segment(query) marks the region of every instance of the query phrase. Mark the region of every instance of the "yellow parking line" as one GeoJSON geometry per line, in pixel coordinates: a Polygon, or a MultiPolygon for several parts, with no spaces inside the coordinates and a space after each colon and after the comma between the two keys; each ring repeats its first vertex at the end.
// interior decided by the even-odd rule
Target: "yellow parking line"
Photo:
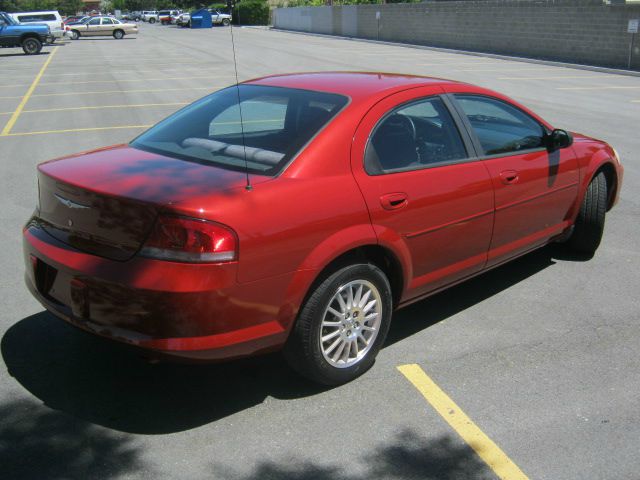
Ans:
{"type": "MultiPolygon", "coordinates": [[[[508,66],[508,68],[486,68],[472,69],[470,68],[458,69],[459,71],[468,72],[497,72],[520,71],[544,71],[557,70],[559,67],[518,67],[508,66]]],[[[506,67],[509,64],[505,64],[506,67]]]]}
{"type": "Polygon", "coordinates": [[[97,127],[87,128],[66,129],[56,130],[25,132],[11,133],[4,136],[20,136],[41,135],[45,134],[68,133],[76,132],[99,131],[103,130],[124,129],[137,129],[148,128],[153,125],[125,125],[123,126],[97,127]]]}
{"type": "MultiPolygon", "coordinates": [[[[50,72],[44,76],[49,76],[49,74],[56,77],[65,76],[80,76],[87,75],[94,76],[96,75],[95,71],[91,70],[91,71],[88,70],[84,72],[64,73],[50,72]]],[[[131,70],[127,73],[159,73],[159,70],[163,71],[171,71],[178,70],[183,71],[186,69],[179,67],[174,68],[167,68],[148,70],[131,70]]],[[[11,75],[4,77],[0,75],[0,82],[4,79],[27,78],[32,78],[32,75],[11,75]]],[[[226,77],[233,78],[233,74],[229,74],[227,75],[212,75],[211,78],[224,78],[226,77]]],[[[206,67],[202,67],[204,68],[214,68],[214,66],[206,67]]],[[[198,72],[203,69],[198,67],[198,72]]],[[[113,73],[110,69],[107,73],[113,73]]]]}
{"type": "Polygon", "coordinates": [[[501,480],[528,480],[528,478],[519,468],[457,405],[416,363],[397,367],[400,372],[411,382],[427,401],[493,471],[501,480]]]}
{"type": "Polygon", "coordinates": [[[22,100],[5,126],[0,134],[0,136],[7,136],[16,122],[29,99],[32,95],[40,80],[44,72],[45,71],[55,55],[59,47],[54,47],[48,57],[35,79],[33,81],[30,87],[22,99],[22,100]]]}
{"type": "Polygon", "coordinates": [[[640,85],[636,85],[632,86],[596,86],[574,87],[556,87],[556,89],[561,90],[604,90],[627,89],[640,89],[640,85]]]}
{"type": "MultiPolygon", "coordinates": [[[[73,82],[41,82],[39,86],[55,86],[78,85],[83,84],[106,83],[120,83],[124,82],[128,83],[135,82],[158,81],[167,80],[177,80],[206,79],[221,78],[221,76],[195,76],[165,77],[150,78],[136,79],[126,79],[104,80],[96,80],[73,82]]],[[[0,85],[0,88],[12,88],[25,86],[29,84],[15,84],[11,85],[0,85]]]]}
{"type": "MultiPolygon", "coordinates": [[[[124,90],[88,91],[90,92],[67,92],[59,93],[37,94],[31,96],[34,97],[66,96],[92,95],[97,94],[122,93],[146,93],[159,92],[178,91],[205,90],[210,90],[213,92],[215,89],[224,88],[219,86],[208,86],[206,87],[186,87],[162,89],[146,89],[124,90]]],[[[14,96],[3,96],[5,97],[0,97],[0,99],[8,99],[21,98],[14,96]]]]}
{"type": "MultiPolygon", "coordinates": [[[[87,64],[77,63],[72,64],[63,64],[58,66],[63,70],[66,69],[94,67],[105,67],[104,63],[87,64]]],[[[187,65],[191,65],[206,66],[207,62],[204,60],[199,62],[180,62],[178,66],[187,65]]],[[[114,68],[125,68],[132,65],[123,64],[113,65],[107,65],[105,71],[113,71],[114,68]]],[[[179,62],[172,62],[170,63],[154,63],[153,66],[164,66],[171,65],[176,66],[179,62]]],[[[213,66],[218,66],[221,62],[227,59],[210,59],[213,66]]],[[[53,71],[50,73],[54,73],[57,71],[53,71]]]]}
{"type": "Polygon", "coordinates": [[[160,103],[138,104],[107,105],[95,106],[70,107],[60,108],[41,109],[25,110],[22,113],[35,113],[52,112],[67,111],[90,110],[112,109],[125,108],[142,108],[158,106],[181,106],[186,105],[191,102],[172,102],[170,103],[160,103]]]}
{"type": "Polygon", "coordinates": [[[515,76],[505,77],[498,77],[497,80],[556,80],[569,79],[592,78],[602,78],[601,75],[568,75],[564,76],[560,75],[558,76],[548,76],[526,77],[519,77],[515,76]]]}

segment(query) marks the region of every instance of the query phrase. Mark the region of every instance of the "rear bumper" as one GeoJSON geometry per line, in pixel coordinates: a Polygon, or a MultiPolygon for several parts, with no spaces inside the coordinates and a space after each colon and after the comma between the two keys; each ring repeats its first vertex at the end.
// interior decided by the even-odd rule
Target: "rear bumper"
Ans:
{"type": "Polygon", "coordinates": [[[218,360],[242,357],[278,349],[286,341],[287,329],[279,319],[281,295],[273,289],[284,289],[284,279],[275,281],[271,278],[268,284],[238,284],[236,280],[236,264],[199,265],[160,261],[137,257],[125,262],[113,261],[80,252],[56,240],[36,225],[31,224],[25,229],[23,239],[27,288],[45,308],[58,317],[86,331],[159,354],[193,359],[218,360]]]}

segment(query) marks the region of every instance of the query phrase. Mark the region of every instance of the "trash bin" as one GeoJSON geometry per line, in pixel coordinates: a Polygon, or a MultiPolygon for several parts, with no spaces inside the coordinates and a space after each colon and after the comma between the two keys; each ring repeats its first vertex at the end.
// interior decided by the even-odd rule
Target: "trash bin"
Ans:
{"type": "Polygon", "coordinates": [[[191,18],[190,16],[191,24],[191,28],[212,28],[212,17],[210,12],[206,9],[201,9],[191,13],[191,18]]]}

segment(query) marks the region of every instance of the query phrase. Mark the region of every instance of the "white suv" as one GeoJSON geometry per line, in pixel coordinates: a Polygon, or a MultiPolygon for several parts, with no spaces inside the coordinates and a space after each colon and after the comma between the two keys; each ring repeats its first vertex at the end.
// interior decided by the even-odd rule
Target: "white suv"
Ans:
{"type": "Polygon", "coordinates": [[[143,11],[142,13],[142,17],[141,17],[143,21],[151,23],[154,23],[158,21],[158,11],[143,11]]]}
{"type": "Polygon", "coordinates": [[[63,37],[65,31],[61,16],[58,11],[41,11],[37,12],[23,12],[9,13],[18,23],[32,23],[47,24],[49,27],[54,41],[63,37]]]}

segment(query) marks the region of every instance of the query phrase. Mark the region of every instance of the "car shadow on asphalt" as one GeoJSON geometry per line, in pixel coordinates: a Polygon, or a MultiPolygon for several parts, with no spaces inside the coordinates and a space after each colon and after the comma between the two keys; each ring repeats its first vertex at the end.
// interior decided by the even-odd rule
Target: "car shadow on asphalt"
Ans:
{"type": "MultiPolygon", "coordinates": [[[[5,53],[0,53],[0,57],[24,57],[28,56],[24,53],[22,52],[20,53],[11,53],[3,54],[5,53]]],[[[39,56],[44,55],[48,55],[51,53],[48,51],[42,51],[37,55],[39,56]]],[[[48,47],[48,45],[44,47],[48,47]]]]}
{"type": "Polygon", "coordinates": [[[83,41],[117,41],[130,40],[134,40],[137,38],[135,37],[128,37],[126,36],[120,39],[116,39],[110,36],[106,38],[102,38],[82,37],[82,36],[76,40],[74,40],[74,42],[83,41]]]}
{"type": "MultiPolygon", "coordinates": [[[[155,434],[183,431],[209,423],[262,403],[267,396],[283,399],[301,398],[324,392],[326,388],[309,382],[292,371],[278,353],[220,364],[192,365],[164,363],[151,364],[134,350],[78,330],[44,311],[20,320],[7,331],[1,341],[1,352],[10,374],[25,388],[49,407],[94,424],[125,432],[155,434]]],[[[554,247],[547,247],[400,311],[395,315],[386,344],[391,345],[480,302],[554,264],[554,247]]]]}
{"type": "Polygon", "coordinates": [[[551,244],[469,280],[445,290],[424,300],[412,304],[400,310],[394,314],[393,321],[385,343],[387,347],[427,328],[493,296],[555,264],[557,260],[583,262],[592,257],[570,252],[560,244],[551,244]]]}

